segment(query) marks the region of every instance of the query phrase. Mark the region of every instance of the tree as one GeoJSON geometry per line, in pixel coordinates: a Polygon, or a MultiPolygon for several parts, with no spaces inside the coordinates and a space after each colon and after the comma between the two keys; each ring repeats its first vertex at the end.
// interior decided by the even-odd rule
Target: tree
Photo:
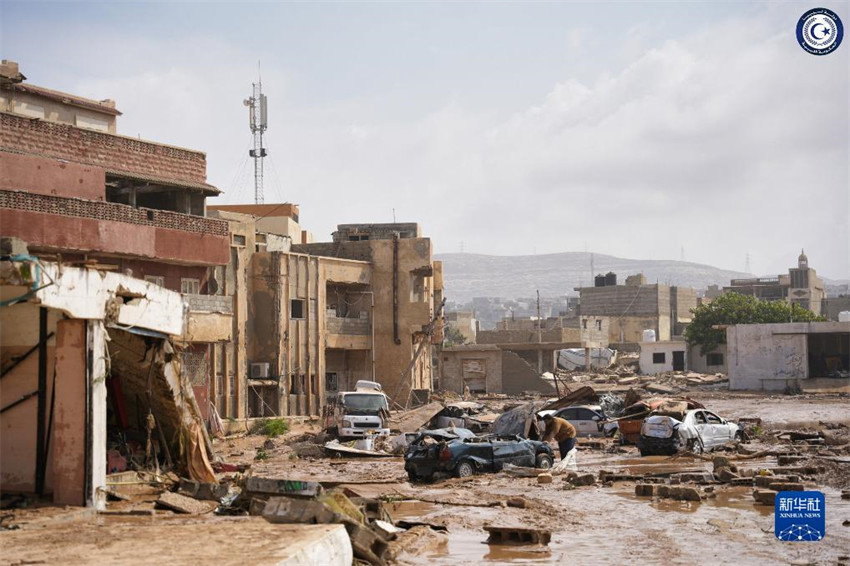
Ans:
{"type": "Polygon", "coordinates": [[[449,347],[457,345],[462,345],[467,343],[467,338],[456,328],[452,326],[446,325],[444,328],[444,344],[449,347]]]}
{"type": "Polygon", "coordinates": [[[692,321],[685,330],[684,335],[689,345],[694,346],[699,345],[701,356],[727,341],[725,330],[713,327],[724,325],[821,321],[825,319],[796,304],[785,301],[760,301],[752,296],[730,292],[723,294],[707,304],[691,310],[693,317],[692,321]]]}

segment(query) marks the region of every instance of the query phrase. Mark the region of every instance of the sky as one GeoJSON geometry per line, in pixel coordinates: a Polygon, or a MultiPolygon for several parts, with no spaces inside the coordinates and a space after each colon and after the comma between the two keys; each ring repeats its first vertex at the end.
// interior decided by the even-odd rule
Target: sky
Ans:
{"type": "MultiPolygon", "coordinates": [[[[206,151],[208,181],[225,192],[207,204],[254,202],[248,111],[242,104],[260,75],[269,106],[264,202],[294,202],[300,206],[301,225],[325,242],[337,224],[363,222],[419,222],[439,253],[460,252],[505,255],[586,251],[636,259],[680,259],[743,271],[749,254],[751,272],[764,276],[788,271],[803,247],[817,273],[832,279],[850,279],[850,37],[832,54],[816,57],[801,49],[794,34],[798,18],[814,4],[790,2],[429,2],[243,3],[220,2],[82,3],[0,2],[0,50],[4,59],[16,60],[31,83],[97,99],[114,98],[120,111],[118,133],[206,151]]],[[[833,10],[850,25],[850,2],[817,2],[833,10]]]]}

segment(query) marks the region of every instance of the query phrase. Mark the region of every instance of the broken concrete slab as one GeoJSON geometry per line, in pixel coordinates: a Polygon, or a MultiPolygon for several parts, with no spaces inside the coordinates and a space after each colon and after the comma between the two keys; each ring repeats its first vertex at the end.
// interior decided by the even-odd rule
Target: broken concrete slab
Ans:
{"type": "Polygon", "coordinates": [[[444,405],[439,402],[431,402],[421,407],[391,416],[389,423],[390,429],[395,432],[415,432],[425,425],[443,409],[444,405]]]}
{"type": "Polygon", "coordinates": [[[226,485],[215,483],[202,482],[181,478],[178,493],[190,497],[201,500],[218,501],[227,494],[228,489],[226,485]]]}
{"type": "Polygon", "coordinates": [[[166,491],[161,494],[155,504],[170,509],[179,513],[194,514],[203,514],[211,512],[218,506],[217,503],[201,501],[177,493],[166,491]]]}
{"type": "Polygon", "coordinates": [[[252,476],[246,479],[244,488],[246,492],[261,494],[297,496],[314,497],[320,493],[322,488],[320,484],[316,482],[297,480],[285,480],[271,479],[252,476]]]}
{"type": "Polygon", "coordinates": [[[324,504],[314,500],[309,500],[286,497],[273,497],[266,501],[262,513],[263,518],[272,523],[292,524],[290,523],[316,524],[340,522],[341,518],[324,504]]]}
{"type": "Polygon", "coordinates": [[[528,500],[522,497],[513,497],[507,499],[506,504],[508,507],[523,508],[527,508],[529,504],[528,500]]]}
{"type": "Polygon", "coordinates": [[[643,497],[650,497],[654,495],[655,490],[656,486],[653,484],[635,484],[635,495],[643,497]]]}
{"type": "Polygon", "coordinates": [[[784,491],[804,491],[805,487],[803,483],[795,482],[779,481],[775,481],[777,482],[770,483],[767,487],[772,490],[779,492],[784,491]]]}
{"type": "Polygon", "coordinates": [[[664,385],[660,383],[651,383],[644,388],[650,392],[666,395],[672,395],[676,393],[677,388],[664,385]]]}

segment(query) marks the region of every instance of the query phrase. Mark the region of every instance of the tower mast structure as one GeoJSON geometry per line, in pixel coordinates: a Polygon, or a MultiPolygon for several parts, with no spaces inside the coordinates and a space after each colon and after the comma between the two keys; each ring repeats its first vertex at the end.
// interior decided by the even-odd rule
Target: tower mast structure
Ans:
{"type": "Polygon", "coordinates": [[[250,129],[253,135],[253,146],[248,155],[254,159],[255,204],[263,204],[264,200],[263,191],[263,160],[267,155],[266,150],[263,146],[263,135],[268,126],[267,113],[267,98],[262,92],[261,76],[257,82],[252,84],[252,96],[243,102],[249,109],[249,121],[250,129]]]}

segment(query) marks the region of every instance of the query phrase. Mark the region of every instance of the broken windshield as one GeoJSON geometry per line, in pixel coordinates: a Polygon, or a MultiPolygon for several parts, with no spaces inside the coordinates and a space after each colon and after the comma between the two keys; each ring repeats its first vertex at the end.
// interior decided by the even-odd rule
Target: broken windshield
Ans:
{"type": "Polygon", "coordinates": [[[383,409],[388,411],[388,407],[386,397],[382,395],[360,394],[352,393],[354,394],[346,394],[342,400],[346,408],[346,412],[353,414],[374,414],[383,409]]]}

